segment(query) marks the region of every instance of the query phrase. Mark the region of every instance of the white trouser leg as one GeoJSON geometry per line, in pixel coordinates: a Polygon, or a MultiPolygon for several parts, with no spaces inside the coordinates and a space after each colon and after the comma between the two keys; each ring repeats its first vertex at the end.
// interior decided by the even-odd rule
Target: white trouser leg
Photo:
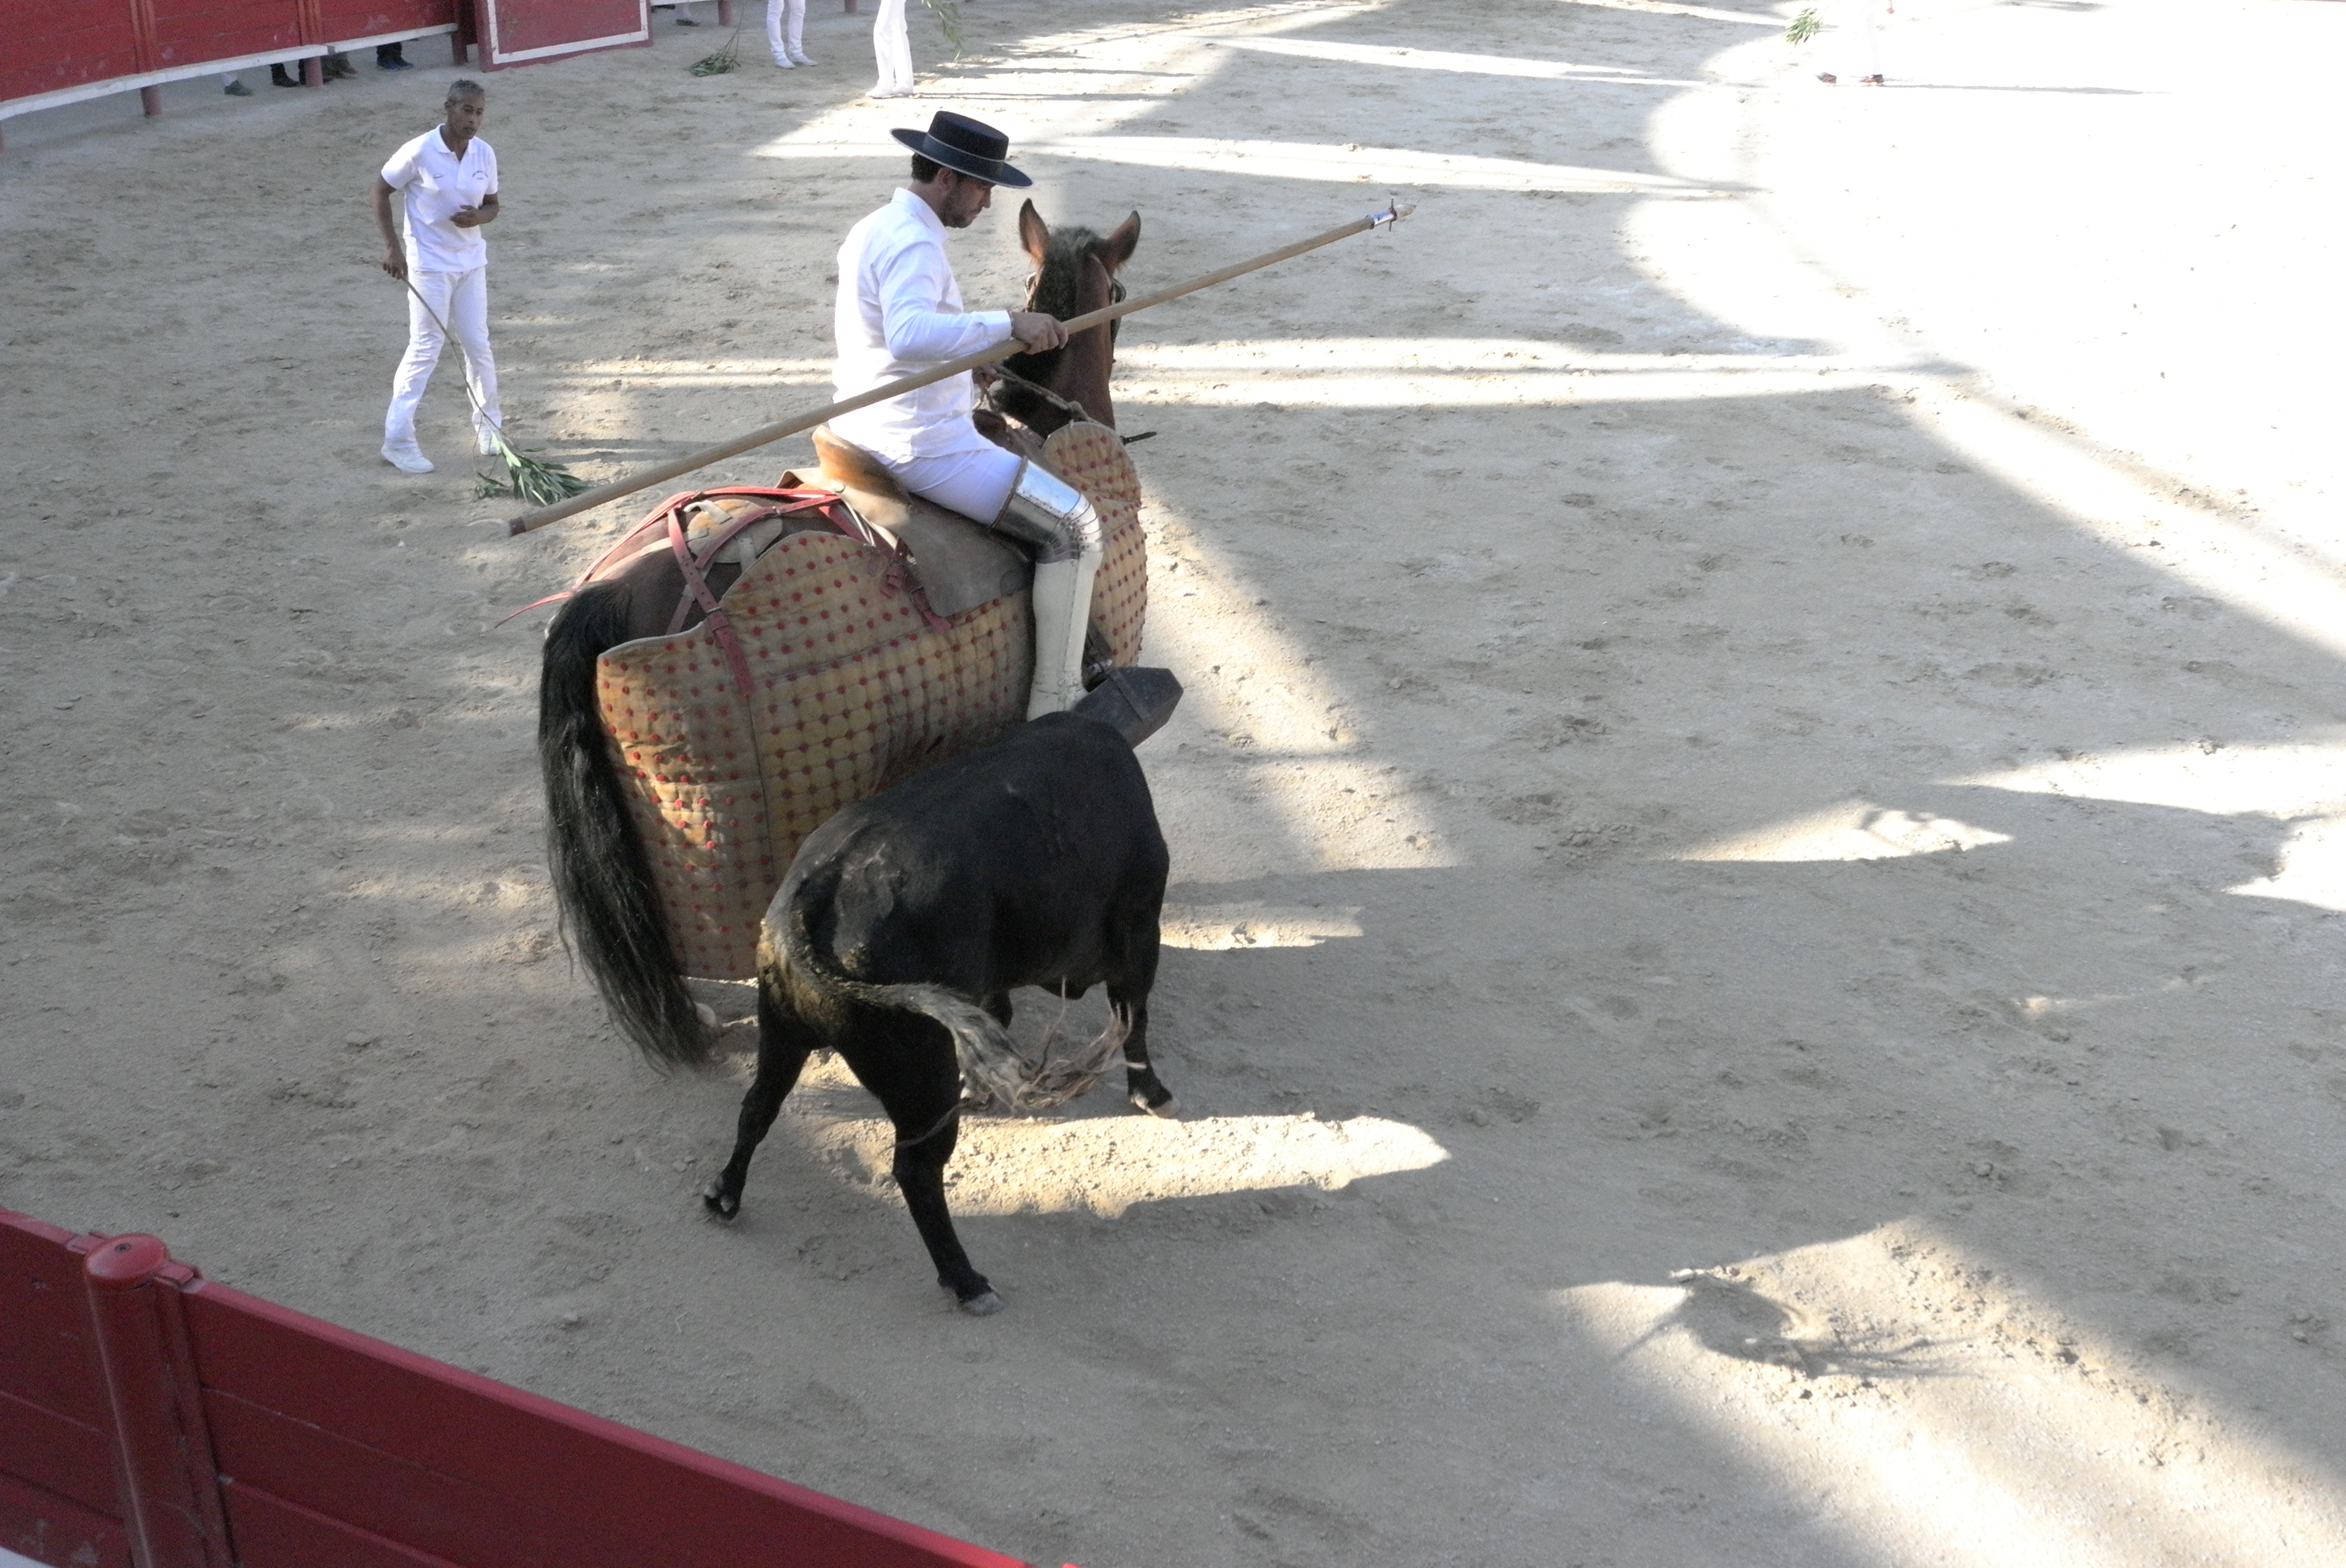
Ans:
{"type": "Polygon", "coordinates": [[[984,447],[892,465],[892,472],[909,492],[981,523],[988,523],[999,515],[1015,485],[1023,460],[1009,451],[988,443],[984,447]]]}
{"type": "MultiPolygon", "coordinates": [[[[1033,575],[1032,602],[1035,625],[1035,667],[1027,718],[1072,708],[1083,696],[1082,664],[1096,575],[1104,551],[1095,541],[1073,559],[1037,563],[1033,575]]],[[[1025,463],[1016,454],[993,446],[894,465],[895,475],[911,493],[978,521],[990,523],[1001,515],[1025,463]]]]}
{"type": "Polygon", "coordinates": [[[1882,74],[1876,23],[1881,0],[1843,0],[1834,15],[1835,32],[1830,38],[1827,57],[1834,63],[1829,68],[1853,79],[1882,74]]]}
{"type": "Polygon", "coordinates": [[[468,376],[482,410],[493,421],[501,422],[494,363],[487,334],[485,267],[463,273],[416,272],[411,268],[409,279],[423,300],[409,295],[411,341],[396,372],[384,433],[385,445],[398,447],[415,445],[415,413],[445,341],[440,323],[445,321],[463,348],[468,376]]]}
{"type": "Polygon", "coordinates": [[[501,428],[503,420],[488,329],[486,268],[479,268],[459,276],[452,296],[450,324],[464,354],[468,379],[478,405],[473,419],[477,429],[501,428]]]}
{"type": "Polygon", "coordinates": [[[788,66],[804,59],[802,42],[805,0],[769,0],[766,20],[767,38],[772,61],[779,66],[788,66]]]}
{"type": "Polygon", "coordinates": [[[1075,559],[1037,564],[1034,572],[1032,602],[1035,630],[1035,665],[1027,716],[1030,719],[1072,708],[1083,697],[1082,666],[1095,579],[1103,554],[1100,545],[1090,545],[1075,559]]]}
{"type": "Polygon", "coordinates": [[[878,77],[875,92],[892,94],[909,94],[914,87],[914,80],[906,15],[906,0],[882,0],[874,21],[872,38],[878,77]]]}

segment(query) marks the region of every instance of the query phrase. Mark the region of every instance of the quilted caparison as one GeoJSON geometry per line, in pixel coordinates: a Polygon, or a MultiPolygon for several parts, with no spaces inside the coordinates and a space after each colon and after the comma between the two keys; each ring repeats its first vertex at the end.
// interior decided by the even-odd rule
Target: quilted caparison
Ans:
{"type": "MultiPolygon", "coordinates": [[[[1024,591],[971,608],[935,630],[891,577],[892,556],[841,535],[810,531],[787,537],[754,561],[721,601],[751,676],[745,695],[710,626],[619,645],[597,661],[600,715],[685,973],[718,979],[751,978],[760,922],[801,840],[842,806],[875,793],[928,764],[993,740],[1023,718],[1032,669],[1032,609],[1024,591]]],[[[1148,563],[1137,473],[1115,433],[1082,423],[1056,433],[1046,445],[1046,463],[1091,497],[1107,537],[1092,609],[1120,665],[1138,658],[1146,614],[1148,563]]]]}

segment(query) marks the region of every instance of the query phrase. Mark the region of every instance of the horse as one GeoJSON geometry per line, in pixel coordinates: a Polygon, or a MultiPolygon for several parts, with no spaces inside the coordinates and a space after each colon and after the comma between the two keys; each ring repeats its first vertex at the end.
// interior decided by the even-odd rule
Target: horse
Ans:
{"type": "MultiPolygon", "coordinates": [[[[548,811],[548,859],[562,931],[623,1033],[656,1065],[709,1066],[716,1040],[684,979],[750,977],[759,920],[800,839],[836,809],[932,763],[993,740],[1024,714],[1004,710],[992,685],[953,665],[989,650],[995,673],[1026,656],[1014,631],[1025,619],[1021,555],[997,536],[931,509],[900,508],[875,528],[865,516],[886,504],[856,487],[870,478],[818,435],[828,491],[786,473],[775,489],[731,486],[671,496],[580,579],[549,625],[543,652],[537,747],[548,811]],[[832,689],[853,675],[852,658],[800,666],[816,675],[780,682],[754,664],[752,642],[786,640],[790,606],[821,575],[824,633],[795,645],[809,660],[852,619],[860,626],[840,647],[882,636],[901,658],[878,674],[865,671],[859,714],[876,737],[852,767],[821,760],[790,773],[768,754],[746,775],[734,749],[802,686],[839,708],[860,697],[832,689]],[[628,678],[664,660],[661,672],[688,685],[700,711],[629,708],[628,678]],[[918,637],[923,626],[961,637],[933,656],[918,637]],[[747,585],[766,597],[738,607],[734,588],[747,585]],[[607,716],[624,708],[628,721],[617,735],[607,716]]],[[[1014,356],[979,428],[1022,454],[1112,449],[1136,515],[1138,488],[1116,443],[1108,386],[1116,339],[1112,323],[1077,333],[1060,350],[1014,356]]],[[[1072,318],[1122,296],[1116,276],[1138,243],[1137,212],[1106,238],[1081,227],[1052,230],[1029,201],[1018,214],[1020,240],[1034,265],[1026,307],[1072,318]]],[[[1114,663],[1136,657],[1146,589],[1145,548],[1134,525],[1119,568],[1113,538],[1100,594],[1122,594],[1124,636],[1114,663]]]]}

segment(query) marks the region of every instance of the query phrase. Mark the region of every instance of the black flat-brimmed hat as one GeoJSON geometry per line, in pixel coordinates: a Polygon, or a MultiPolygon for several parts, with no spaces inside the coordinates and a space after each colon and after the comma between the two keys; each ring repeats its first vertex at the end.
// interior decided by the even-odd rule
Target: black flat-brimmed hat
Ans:
{"type": "Polygon", "coordinates": [[[1031,187],[1033,179],[1004,160],[1009,147],[1008,137],[991,127],[950,111],[939,111],[926,132],[898,127],[891,132],[895,139],[942,167],[993,184],[1015,188],[1031,187]]]}

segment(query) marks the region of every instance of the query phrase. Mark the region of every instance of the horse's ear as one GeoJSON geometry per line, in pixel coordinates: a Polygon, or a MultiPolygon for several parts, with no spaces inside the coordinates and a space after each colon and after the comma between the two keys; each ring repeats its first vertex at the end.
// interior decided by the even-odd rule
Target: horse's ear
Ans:
{"type": "Polygon", "coordinates": [[[1134,210],[1122,224],[1101,242],[1096,252],[1110,273],[1114,273],[1129,260],[1137,247],[1141,229],[1139,214],[1134,210]]]}
{"type": "Polygon", "coordinates": [[[1047,227],[1030,199],[1022,203],[1018,218],[1019,233],[1022,245],[1030,258],[1038,268],[1043,264],[1051,237],[1047,227]]]}

